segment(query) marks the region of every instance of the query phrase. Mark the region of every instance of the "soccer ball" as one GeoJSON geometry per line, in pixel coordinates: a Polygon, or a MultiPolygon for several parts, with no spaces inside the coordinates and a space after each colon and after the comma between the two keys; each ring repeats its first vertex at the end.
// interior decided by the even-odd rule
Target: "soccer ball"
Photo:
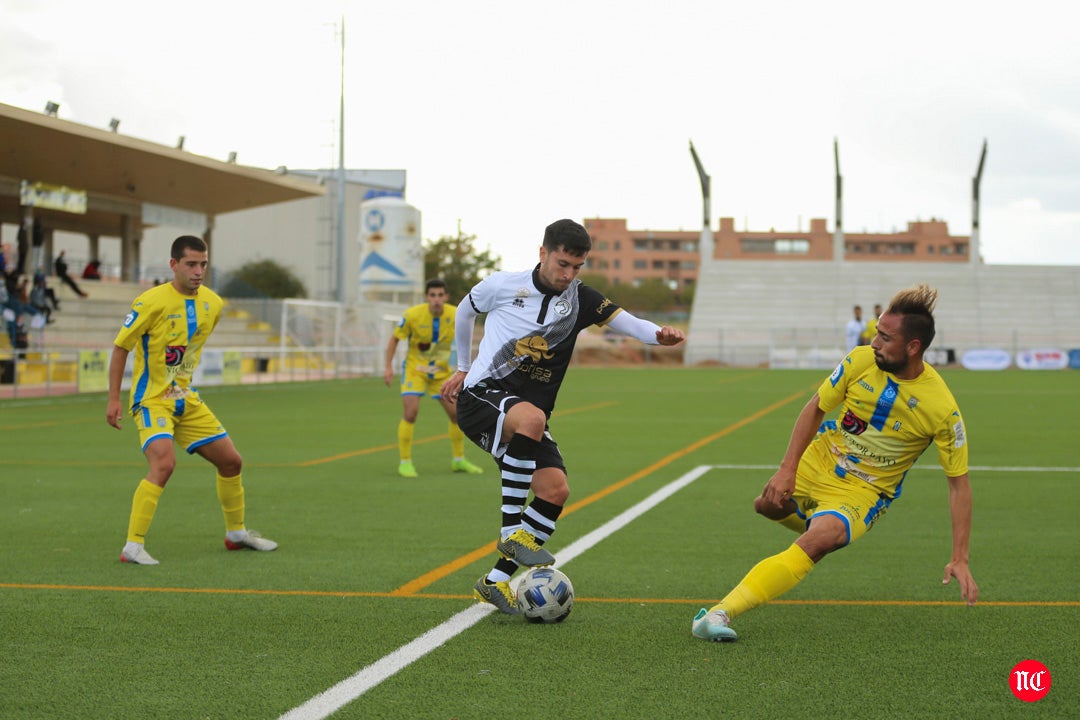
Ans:
{"type": "Polygon", "coordinates": [[[557,623],[565,620],[572,610],[574,599],[574,592],[572,584],[568,577],[560,571],[551,567],[537,567],[529,570],[517,585],[516,598],[523,615],[531,623],[557,623]]]}

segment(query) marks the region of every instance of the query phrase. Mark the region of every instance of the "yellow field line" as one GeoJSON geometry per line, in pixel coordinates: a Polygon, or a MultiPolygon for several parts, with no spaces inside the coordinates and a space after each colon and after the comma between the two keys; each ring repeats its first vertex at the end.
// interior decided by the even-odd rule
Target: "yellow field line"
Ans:
{"type": "MultiPolygon", "coordinates": [[[[394,592],[235,589],[219,588],[137,587],[13,583],[0,583],[0,589],[46,590],[108,592],[137,592],[183,594],[320,597],[349,598],[401,598],[400,593],[394,592]]],[[[919,607],[942,606],[968,606],[964,601],[869,600],[772,600],[769,605],[858,606],[906,606],[919,607]]],[[[709,605],[714,599],[658,598],[594,598],[576,597],[574,602],[658,605],[662,604],[709,605]]],[[[976,606],[1001,607],[1080,607],[1080,601],[980,601],[976,606]]],[[[453,600],[472,600],[472,595],[433,593],[412,593],[408,597],[420,599],[453,600]]]]}
{"type": "MultiPolygon", "coordinates": [[[[294,463],[290,466],[299,467],[308,467],[375,453],[390,450],[396,450],[398,447],[397,443],[371,447],[311,460],[294,463]]],[[[413,441],[413,445],[418,445],[425,444],[439,440],[448,439],[448,434],[443,434],[413,441]]]]}

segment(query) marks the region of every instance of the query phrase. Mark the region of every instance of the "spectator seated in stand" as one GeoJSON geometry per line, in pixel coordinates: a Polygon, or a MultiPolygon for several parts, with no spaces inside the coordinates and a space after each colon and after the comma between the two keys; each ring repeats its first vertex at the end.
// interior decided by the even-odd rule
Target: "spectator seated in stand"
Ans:
{"type": "Polygon", "coordinates": [[[9,294],[6,282],[0,282],[0,312],[4,326],[13,349],[22,350],[28,347],[26,327],[22,322],[22,316],[27,315],[31,316],[31,327],[43,327],[45,323],[45,317],[29,304],[23,302],[15,295],[9,294]]]}
{"type": "Polygon", "coordinates": [[[101,280],[100,269],[101,261],[97,260],[92,260],[85,267],[81,277],[86,280],[101,280]]]}
{"type": "Polygon", "coordinates": [[[46,285],[45,276],[41,273],[35,273],[34,280],[34,285],[29,294],[29,305],[37,311],[44,314],[46,324],[56,322],[51,316],[53,309],[49,306],[50,294],[54,307],[56,303],[55,293],[46,285]]]}

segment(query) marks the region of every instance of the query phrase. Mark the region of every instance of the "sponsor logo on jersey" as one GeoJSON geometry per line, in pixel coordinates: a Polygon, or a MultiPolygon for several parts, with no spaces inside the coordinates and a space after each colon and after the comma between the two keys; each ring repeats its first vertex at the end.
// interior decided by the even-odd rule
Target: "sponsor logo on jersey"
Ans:
{"type": "Polygon", "coordinates": [[[167,346],[165,349],[165,363],[167,367],[178,367],[182,364],[186,348],[185,346],[167,346]]]}
{"type": "Polygon", "coordinates": [[[549,351],[547,341],[541,336],[529,336],[516,341],[515,346],[515,354],[519,357],[526,356],[535,362],[542,360],[549,360],[554,356],[553,352],[549,351]]]}
{"type": "Polygon", "coordinates": [[[855,435],[859,435],[866,431],[868,423],[857,416],[849,409],[845,414],[842,420],[841,426],[844,431],[855,435]]]}
{"type": "Polygon", "coordinates": [[[126,328],[130,328],[139,315],[138,311],[132,310],[126,317],[122,325],[126,328]]]}

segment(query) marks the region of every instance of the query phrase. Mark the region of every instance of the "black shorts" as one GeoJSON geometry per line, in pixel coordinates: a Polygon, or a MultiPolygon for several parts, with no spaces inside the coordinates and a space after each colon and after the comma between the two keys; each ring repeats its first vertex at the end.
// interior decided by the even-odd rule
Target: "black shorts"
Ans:
{"type": "MultiPolygon", "coordinates": [[[[457,416],[458,426],[471,441],[496,458],[502,457],[511,438],[502,437],[502,428],[506,413],[515,405],[526,400],[507,391],[491,388],[462,388],[457,401],[457,416]]],[[[536,460],[536,469],[553,467],[565,470],[565,465],[556,443],[545,424],[545,430],[540,442],[536,460]]]]}

